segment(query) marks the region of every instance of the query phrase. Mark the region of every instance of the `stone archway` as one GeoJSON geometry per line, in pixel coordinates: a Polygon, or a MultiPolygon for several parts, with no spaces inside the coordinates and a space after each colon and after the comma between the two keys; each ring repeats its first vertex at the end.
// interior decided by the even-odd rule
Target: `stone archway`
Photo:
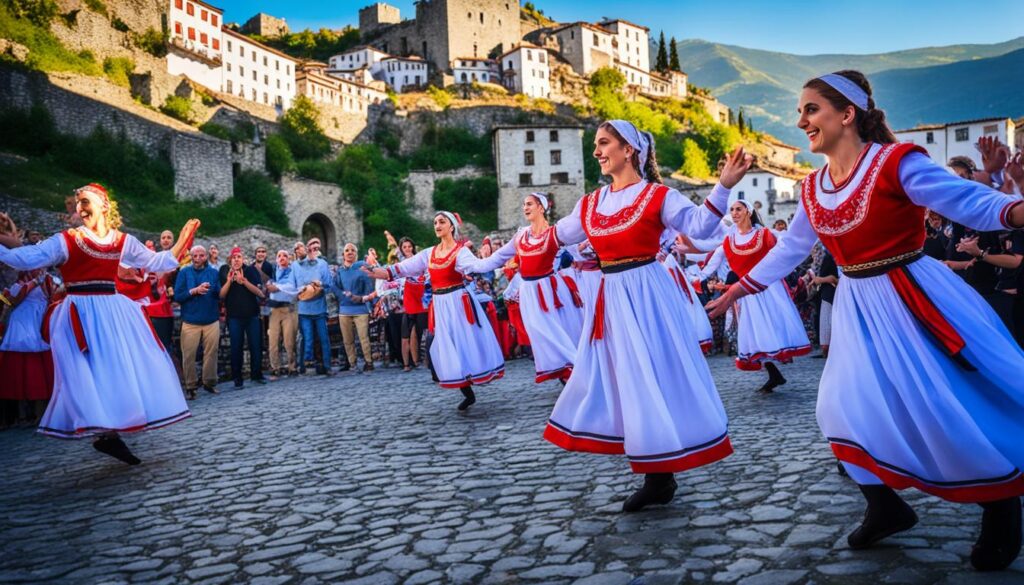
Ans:
{"type": "Polygon", "coordinates": [[[303,221],[301,232],[302,241],[307,241],[313,237],[317,237],[321,240],[322,246],[322,255],[330,262],[336,261],[337,247],[337,234],[336,229],[332,220],[322,213],[313,213],[303,221]]]}

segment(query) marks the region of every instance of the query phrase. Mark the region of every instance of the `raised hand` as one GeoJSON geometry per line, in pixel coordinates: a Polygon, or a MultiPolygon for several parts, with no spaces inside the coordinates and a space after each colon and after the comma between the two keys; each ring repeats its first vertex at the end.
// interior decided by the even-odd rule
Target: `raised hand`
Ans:
{"type": "Polygon", "coordinates": [[[727,158],[725,163],[720,173],[719,182],[725,188],[730,189],[738,183],[752,166],[754,162],[754,157],[744,151],[743,147],[741,146],[735,149],[727,158]]]}
{"type": "Polygon", "coordinates": [[[746,296],[747,292],[740,286],[734,284],[728,287],[722,295],[708,303],[705,307],[708,313],[708,317],[713,319],[724,315],[729,308],[741,297],[746,296]]]}
{"type": "Polygon", "coordinates": [[[1019,192],[1024,193],[1024,151],[1017,153],[1007,161],[1005,169],[1005,175],[1009,177],[1017,185],[1019,192]]]}
{"type": "Polygon", "coordinates": [[[189,219],[181,230],[178,238],[171,250],[175,258],[181,260],[191,247],[196,232],[201,225],[200,219],[189,219]]]}
{"type": "Polygon", "coordinates": [[[997,137],[980,137],[976,145],[982,157],[983,169],[990,174],[1002,169],[1006,164],[1009,157],[1009,150],[1004,144],[1003,146],[997,137]]]}

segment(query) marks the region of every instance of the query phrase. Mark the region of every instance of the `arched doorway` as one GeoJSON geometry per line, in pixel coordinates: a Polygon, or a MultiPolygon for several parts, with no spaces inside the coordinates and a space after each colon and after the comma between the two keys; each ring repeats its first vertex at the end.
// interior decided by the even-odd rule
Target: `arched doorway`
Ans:
{"type": "Polygon", "coordinates": [[[323,214],[319,213],[314,213],[307,218],[303,224],[301,232],[303,241],[307,241],[313,237],[318,237],[322,242],[321,255],[329,262],[336,262],[338,252],[335,226],[331,220],[323,214]]]}

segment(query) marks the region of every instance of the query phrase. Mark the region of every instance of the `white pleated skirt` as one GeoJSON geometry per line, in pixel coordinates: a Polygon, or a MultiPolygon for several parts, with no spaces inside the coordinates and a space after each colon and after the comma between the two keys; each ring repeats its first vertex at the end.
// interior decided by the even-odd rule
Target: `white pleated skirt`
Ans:
{"type": "Polygon", "coordinates": [[[567,379],[571,372],[583,322],[583,309],[575,304],[569,285],[560,274],[535,280],[523,279],[519,289],[520,312],[529,337],[536,369],[535,383],[555,379],[567,379]]]}
{"type": "Polygon", "coordinates": [[[453,292],[432,297],[431,309],[433,313],[434,337],[430,349],[430,357],[441,386],[447,388],[465,388],[474,385],[483,385],[504,375],[504,358],[493,329],[483,308],[477,300],[463,288],[453,292]],[[463,297],[467,297],[475,310],[472,325],[468,319],[463,297]]]}
{"type": "Polygon", "coordinates": [[[679,284],[679,291],[682,297],[683,306],[687,309],[693,323],[701,348],[705,353],[710,352],[713,345],[713,330],[706,311],[685,272],[679,265],[674,256],[669,253],[663,264],[670,274],[679,284]],[[678,276],[674,273],[678,269],[678,276]]]}
{"type": "Polygon", "coordinates": [[[634,473],[678,472],[722,459],[733,451],[727,433],[727,418],[706,361],[700,349],[690,316],[678,300],[678,287],[661,265],[653,263],[622,272],[604,275],[603,299],[594,310],[587,310],[572,373],[555,406],[544,434],[546,440],[568,450],[610,454],[626,454],[634,473]],[[596,315],[603,315],[603,338],[591,339],[596,315]]]}
{"type": "Polygon", "coordinates": [[[69,295],[54,310],[49,321],[50,341],[55,370],[53,395],[41,420],[38,432],[58,438],[81,438],[109,432],[127,433],[155,429],[190,417],[177,374],[169,355],[162,347],[140,305],[120,294],[110,295],[69,295]],[[77,334],[72,310],[77,311],[81,327],[77,334]]]}
{"type": "Polygon", "coordinates": [[[575,279],[585,308],[592,308],[596,300],[598,289],[602,274],[600,270],[574,270],[575,279]]]}
{"type": "Polygon", "coordinates": [[[737,303],[738,320],[737,329],[737,350],[736,367],[742,370],[760,370],[764,361],[776,361],[782,363],[790,363],[794,357],[808,354],[811,349],[806,330],[797,310],[782,281],[776,281],[760,293],[743,297],[737,303]]]}
{"type": "Polygon", "coordinates": [[[967,344],[961,354],[976,371],[971,371],[952,360],[910,312],[887,275],[861,279],[841,278],[833,304],[831,351],[822,375],[817,407],[818,422],[838,458],[869,471],[894,489],[913,487],[951,501],[964,502],[991,501],[1024,494],[1024,353],[985,300],[944,265],[926,256],[906,268],[937,309],[967,344]]]}

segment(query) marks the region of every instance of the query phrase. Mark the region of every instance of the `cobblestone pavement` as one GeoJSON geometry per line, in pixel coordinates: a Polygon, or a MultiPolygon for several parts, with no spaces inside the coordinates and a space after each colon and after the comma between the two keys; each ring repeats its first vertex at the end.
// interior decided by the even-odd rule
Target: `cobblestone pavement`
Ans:
{"type": "Polygon", "coordinates": [[[730,418],[735,454],[721,462],[678,476],[680,491],[672,505],[625,516],[619,511],[623,498],[640,483],[623,458],[562,452],[539,437],[560,388],[555,382],[534,386],[529,361],[510,362],[506,378],[483,389],[468,415],[457,414],[458,393],[434,388],[423,370],[408,374],[393,369],[331,378],[299,378],[236,391],[226,386],[219,396],[204,395],[194,402],[194,418],[168,428],[127,439],[144,464],[132,468],[95,453],[87,443],[45,439],[26,429],[0,432],[4,468],[0,478],[0,583],[43,581],[71,583],[336,583],[569,583],[598,584],[711,582],[762,585],[794,583],[893,583],[1024,584],[1024,561],[997,575],[974,574],[966,561],[981,517],[979,507],[949,504],[917,492],[905,492],[922,519],[916,528],[870,551],[854,552],[845,547],[845,536],[860,520],[864,503],[854,484],[839,476],[812,414],[822,360],[804,358],[783,369],[791,382],[771,397],[754,396],[764,374],[738,372],[725,357],[710,360],[730,418]]]}

